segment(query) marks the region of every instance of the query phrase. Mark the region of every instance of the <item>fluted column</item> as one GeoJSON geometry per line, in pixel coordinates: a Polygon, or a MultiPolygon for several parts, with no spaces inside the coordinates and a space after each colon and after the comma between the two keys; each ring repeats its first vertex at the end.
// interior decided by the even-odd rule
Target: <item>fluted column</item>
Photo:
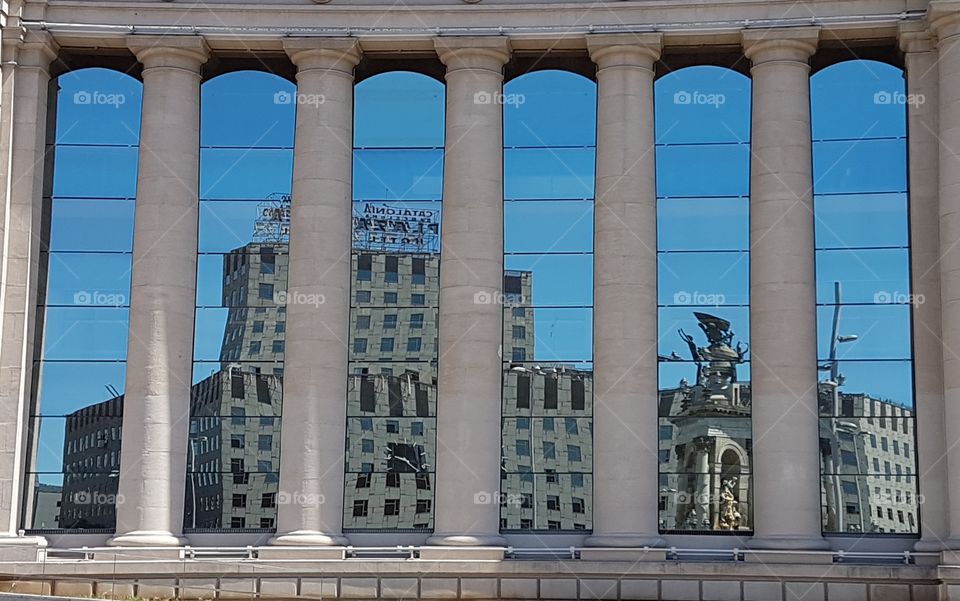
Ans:
{"type": "MultiPolygon", "coordinates": [[[[960,549],[960,435],[960,157],[960,55],[960,2],[932,2],[929,17],[931,30],[936,35],[938,52],[939,156],[938,165],[939,229],[942,347],[944,390],[944,425],[946,456],[948,536],[943,545],[950,549],[960,549]]],[[[921,517],[924,523],[927,519],[927,512],[924,506],[921,517]]],[[[911,139],[915,132],[910,130],[911,139]]]]}
{"type": "Polygon", "coordinates": [[[446,115],[440,280],[438,397],[435,535],[428,540],[428,545],[501,546],[506,542],[499,534],[499,504],[488,502],[500,488],[501,384],[501,357],[502,313],[503,243],[502,103],[502,68],[510,56],[506,38],[437,38],[436,49],[446,68],[446,115]]]}
{"type": "Polygon", "coordinates": [[[770,30],[749,30],[742,34],[746,57],[751,61],[753,97],[750,221],[751,268],[751,367],[753,438],[754,537],[750,542],[751,547],[781,549],[820,549],[829,547],[821,534],[817,368],[816,286],[815,282],[813,192],[809,87],[809,59],[816,50],[819,34],[818,28],[793,28],[770,30]]]}
{"type": "Polygon", "coordinates": [[[361,57],[356,39],[294,39],[285,41],[285,49],[297,68],[297,106],[292,193],[288,296],[287,323],[284,375],[283,423],[281,441],[280,488],[293,503],[281,503],[278,509],[278,536],[270,542],[280,545],[345,545],[348,540],[342,536],[347,390],[347,341],[349,337],[354,68],[361,57]],[[297,299],[313,299],[317,302],[301,302],[297,299]]]}
{"type": "Polygon", "coordinates": [[[124,397],[123,438],[117,512],[117,535],[109,543],[118,546],[170,546],[185,543],[182,533],[192,373],[197,256],[199,167],[200,71],[209,54],[202,37],[130,37],[127,44],[143,65],[143,96],[132,267],[126,388],[124,397]]]}
{"type": "Polygon", "coordinates": [[[28,415],[31,411],[32,370],[34,350],[44,186],[44,157],[47,128],[48,91],[50,80],[49,68],[58,51],[56,44],[48,33],[23,32],[15,25],[3,31],[2,100],[0,127],[0,182],[0,229],[2,233],[2,277],[0,281],[0,325],[2,332],[0,348],[0,482],[4,483],[0,488],[0,558],[35,560],[37,547],[46,545],[40,537],[18,538],[21,504],[24,499],[28,415]]]}
{"type": "Polygon", "coordinates": [[[585,541],[592,546],[619,547],[657,546],[662,542],[658,533],[657,253],[653,66],[661,54],[660,34],[590,35],[587,46],[597,67],[598,90],[594,281],[594,498],[593,535],[585,541]]]}
{"type": "Polygon", "coordinates": [[[938,54],[934,37],[915,23],[901,27],[900,46],[905,53],[906,79],[907,107],[908,157],[912,292],[917,302],[912,303],[917,454],[920,493],[924,500],[920,522],[921,537],[914,548],[919,551],[943,550],[948,531],[946,483],[948,479],[944,421],[944,393],[941,312],[939,211],[938,70],[938,54]]]}

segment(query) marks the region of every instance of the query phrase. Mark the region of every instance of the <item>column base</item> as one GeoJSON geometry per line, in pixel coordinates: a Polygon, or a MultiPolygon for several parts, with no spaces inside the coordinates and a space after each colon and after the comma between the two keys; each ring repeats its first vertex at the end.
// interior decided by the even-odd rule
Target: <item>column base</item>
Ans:
{"type": "Polygon", "coordinates": [[[644,547],[658,548],[666,545],[664,539],[658,535],[623,533],[625,534],[597,534],[587,537],[584,542],[584,546],[591,547],[633,548],[640,549],[644,547]]]}
{"type": "Polygon", "coordinates": [[[342,535],[309,530],[299,530],[275,536],[268,541],[268,545],[279,546],[299,546],[322,547],[342,547],[350,544],[348,539],[342,535]]]}
{"type": "Polygon", "coordinates": [[[949,566],[960,566],[960,540],[950,538],[943,542],[945,548],[941,550],[940,565],[949,566]]]}
{"type": "Polygon", "coordinates": [[[922,538],[916,542],[913,548],[914,551],[923,553],[930,552],[940,552],[950,548],[948,542],[943,540],[922,538]]]}
{"type": "Polygon", "coordinates": [[[43,537],[37,536],[0,536],[0,561],[23,561],[34,562],[40,560],[40,552],[48,546],[47,540],[43,537]]]}
{"type": "Polygon", "coordinates": [[[107,545],[113,547],[163,547],[176,548],[188,545],[189,541],[185,537],[176,535],[167,531],[153,531],[144,530],[140,531],[133,531],[117,535],[107,541],[107,545]]]}
{"type": "Polygon", "coordinates": [[[747,549],[770,550],[783,550],[790,551],[797,550],[816,551],[831,550],[831,546],[829,542],[821,536],[813,537],[772,535],[774,536],[755,536],[747,540],[747,549]]]}
{"type": "Polygon", "coordinates": [[[428,546],[449,547],[506,547],[507,543],[506,539],[498,534],[455,534],[445,535],[442,534],[429,537],[424,545],[428,546]]]}

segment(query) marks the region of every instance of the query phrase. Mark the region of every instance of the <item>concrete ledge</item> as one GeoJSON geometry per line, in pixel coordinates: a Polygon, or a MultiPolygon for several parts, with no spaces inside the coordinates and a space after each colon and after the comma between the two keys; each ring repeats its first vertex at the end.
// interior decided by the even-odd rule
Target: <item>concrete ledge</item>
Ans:
{"type": "Polygon", "coordinates": [[[505,554],[505,548],[499,547],[476,547],[437,546],[433,547],[422,547],[420,551],[420,558],[424,560],[459,560],[466,561],[470,560],[475,561],[479,560],[498,561],[504,560],[505,554]]]}
{"type": "Polygon", "coordinates": [[[632,562],[643,561],[666,561],[668,550],[660,548],[619,549],[607,548],[588,549],[586,548],[581,550],[580,556],[581,560],[596,561],[628,561],[632,562]]]}
{"type": "Polygon", "coordinates": [[[767,551],[759,552],[748,550],[743,550],[744,561],[749,563],[770,564],[790,564],[794,565],[801,564],[826,565],[831,565],[834,563],[832,554],[819,553],[787,552],[780,553],[767,551]]]}

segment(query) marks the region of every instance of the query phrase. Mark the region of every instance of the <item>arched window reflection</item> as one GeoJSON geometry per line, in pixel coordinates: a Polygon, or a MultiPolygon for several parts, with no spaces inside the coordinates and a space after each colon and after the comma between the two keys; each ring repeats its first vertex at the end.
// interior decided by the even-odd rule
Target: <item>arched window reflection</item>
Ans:
{"type": "Polygon", "coordinates": [[[811,77],[811,93],[816,235],[818,356],[823,523],[824,533],[915,533],[919,532],[916,472],[916,452],[910,308],[914,300],[910,286],[906,136],[907,98],[901,69],[873,61],[849,61],[830,66],[811,77]]]}
{"type": "Polygon", "coordinates": [[[592,529],[592,416],[593,382],[592,359],[594,166],[596,150],[596,84],[581,76],[561,71],[538,71],[511,80],[504,88],[504,316],[503,347],[501,531],[579,531],[592,529]]]}
{"type": "Polygon", "coordinates": [[[288,274],[289,211],[295,113],[295,88],[289,81],[268,73],[241,71],[216,77],[201,86],[200,220],[199,224],[196,325],[184,529],[275,529],[278,486],[283,367],[286,316],[284,303],[288,274]]]}
{"type": "Polygon", "coordinates": [[[362,81],[355,86],[352,286],[351,293],[344,528],[349,531],[386,529],[432,531],[436,447],[437,349],[440,247],[440,205],[442,186],[445,90],[441,82],[412,72],[387,72],[362,81]]]}
{"type": "Polygon", "coordinates": [[[37,333],[40,360],[35,365],[35,397],[30,421],[31,443],[23,524],[30,530],[113,530],[120,455],[120,439],[125,378],[130,278],[142,84],[127,75],[94,67],[65,74],[57,80],[55,137],[47,144],[55,165],[52,190],[44,191],[44,216],[38,313],[43,317],[37,333]]]}
{"type": "Polygon", "coordinates": [[[659,524],[662,532],[743,532],[752,530],[752,443],[749,341],[749,269],[750,79],[731,70],[697,65],[660,77],[655,86],[658,215],[659,461],[659,524]]]}

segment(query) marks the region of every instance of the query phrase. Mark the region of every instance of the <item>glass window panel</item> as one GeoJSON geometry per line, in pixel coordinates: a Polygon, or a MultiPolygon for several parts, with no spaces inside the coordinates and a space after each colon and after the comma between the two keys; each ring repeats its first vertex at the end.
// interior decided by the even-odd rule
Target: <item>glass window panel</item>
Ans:
{"type": "Polygon", "coordinates": [[[532,298],[525,299],[527,303],[540,307],[545,306],[591,306],[593,301],[593,254],[571,255],[548,255],[505,255],[505,269],[531,272],[531,287],[532,298]]]}
{"type": "MultiPolygon", "coordinates": [[[[525,360],[569,362],[588,361],[592,360],[592,308],[527,308],[525,318],[512,318],[512,308],[508,306],[505,310],[504,324],[517,325],[518,320],[527,326],[526,338],[518,345],[529,349],[525,360]]],[[[510,337],[504,340],[504,353],[512,339],[512,332],[510,337]]]]}
{"type": "Polygon", "coordinates": [[[132,249],[133,222],[135,204],[135,200],[94,199],[88,200],[55,198],[52,202],[50,245],[51,251],[128,252],[132,249]]]}
{"type": "Polygon", "coordinates": [[[91,307],[121,307],[129,305],[131,254],[57,253],[49,253],[47,293],[46,301],[47,305],[67,305],[91,307]]]}
{"type": "Polygon", "coordinates": [[[47,307],[44,327],[43,358],[49,360],[124,360],[126,356],[128,327],[128,308],[99,307],[47,307]]]}
{"type": "Polygon", "coordinates": [[[442,148],[444,143],[445,88],[441,82],[422,74],[398,71],[379,74],[358,83],[355,87],[354,126],[354,145],[359,148],[384,147],[395,147],[442,148]]]}
{"type": "Polygon", "coordinates": [[[504,87],[504,146],[512,147],[593,146],[596,139],[596,84],[587,78],[570,72],[553,70],[529,72],[508,82],[504,87]]]}
{"type": "MultiPolygon", "coordinates": [[[[915,472],[915,457],[903,455],[903,445],[913,447],[914,423],[913,417],[858,418],[842,417],[819,420],[820,451],[821,473],[826,476],[835,474],[854,475],[896,475],[899,468],[901,475],[915,472]]],[[[879,399],[865,398],[860,394],[845,396],[844,401],[852,401],[855,407],[880,403],[888,416],[897,410],[903,416],[902,409],[879,399]]]]}
{"type": "Polygon", "coordinates": [[[910,277],[909,250],[905,248],[893,250],[839,250],[817,251],[816,256],[818,303],[836,303],[834,283],[841,282],[841,303],[902,304],[912,302],[910,294],[910,277]]]}
{"type": "Polygon", "coordinates": [[[116,473],[89,473],[73,474],[51,473],[28,473],[27,478],[31,493],[27,500],[25,528],[36,531],[69,529],[74,530],[113,530],[115,523],[115,507],[118,499],[117,492],[118,479],[116,473]]]}
{"type": "Polygon", "coordinates": [[[440,200],[442,193],[443,149],[354,149],[354,175],[353,198],[357,200],[440,200]]]}
{"type": "MultiPolygon", "coordinates": [[[[879,62],[866,60],[853,60],[834,64],[814,74],[811,79],[812,126],[814,139],[853,139],[887,137],[900,137],[906,134],[905,108],[908,103],[903,72],[899,68],[879,62]]],[[[910,98],[910,104],[915,104],[918,99],[910,98]]]]}
{"type": "Polygon", "coordinates": [[[742,198],[672,198],[658,200],[658,248],[662,251],[689,250],[749,250],[749,200],[742,198]]]}
{"type": "Polygon", "coordinates": [[[866,476],[845,475],[841,476],[825,476],[821,477],[822,525],[824,533],[863,534],[903,534],[916,535],[919,531],[919,513],[916,477],[902,476],[899,482],[888,480],[886,476],[866,476]]]}
{"type": "Polygon", "coordinates": [[[814,190],[816,194],[901,192],[906,191],[906,141],[901,139],[863,139],[865,140],[817,142],[813,143],[814,190]]]}
{"type": "MultiPolygon", "coordinates": [[[[849,340],[838,345],[837,355],[840,360],[867,359],[911,359],[911,336],[910,305],[852,305],[842,307],[841,312],[839,337],[857,336],[856,340],[849,340]]],[[[818,319],[818,355],[821,359],[829,357],[830,342],[834,307],[830,306],[817,307],[818,319]]]]}
{"type": "Polygon", "coordinates": [[[696,197],[700,196],[717,197],[745,196],[749,195],[749,172],[750,148],[748,143],[736,144],[657,146],[657,195],[661,197],[696,197]]]}
{"type": "Polygon", "coordinates": [[[661,532],[696,533],[725,531],[748,532],[752,530],[752,477],[747,474],[736,474],[736,466],[730,465],[721,467],[730,471],[711,474],[689,473],[661,473],[659,492],[659,523],[661,532]]]}
{"type": "Polygon", "coordinates": [[[345,531],[358,530],[389,530],[428,531],[433,529],[433,490],[435,486],[434,475],[429,473],[422,474],[408,473],[393,474],[377,473],[347,473],[345,482],[344,527],[345,531]]]}
{"type": "Polygon", "coordinates": [[[657,144],[669,144],[716,142],[745,142],[750,140],[750,115],[751,83],[749,78],[729,69],[712,66],[693,66],[674,71],[657,79],[655,84],[657,144]]]}
{"type": "Polygon", "coordinates": [[[417,418],[436,416],[436,366],[429,362],[396,361],[371,363],[353,362],[349,364],[347,413],[349,417],[368,418],[382,416],[417,418]]]}
{"type": "MultiPolygon", "coordinates": [[[[37,404],[34,408],[34,412],[46,416],[65,416],[91,405],[97,405],[116,396],[110,390],[120,393],[124,390],[126,366],[123,361],[105,362],[75,361],[73,362],[40,362],[36,364],[41,384],[37,392],[37,404]]],[[[101,406],[119,414],[120,405],[109,406],[101,406]]]]}
{"type": "Polygon", "coordinates": [[[56,151],[53,190],[53,197],[104,198],[134,198],[136,193],[138,149],[133,147],[57,146],[56,151]]]}
{"type": "Polygon", "coordinates": [[[700,306],[745,305],[749,303],[749,252],[708,252],[706,253],[658,253],[659,273],[659,303],[663,305],[700,306]]]}
{"type": "Polygon", "coordinates": [[[35,470],[40,472],[100,473],[119,472],[120,429],[123,421],[116,408],[117,401],[107,400],[101,406],[93,405],[81,409],[66,417],[49,417],[33,418],[31,422],[33,430],[36,462],[35,470]],[[112,415],[104,416],[97,415],[101,410],[112,415]]]}
{"type": "MultiPolygon", "coordinates": [[[[286,244],[268,245],[253,245],[244,249],[251,252],[224,254],[201,254],[198,258],[197,293],[197,305],[204,307],[275,307],[291,300],[284,297],[289,264],[286,244]],[[260,284],[272,284],[275,293],[267,299],[261,295],[260,284]],[[271,253],[263,255],[257,251],[263,249],[272,249],[271,253]]],[[[279,318],[272,312],[271,318],[275,320],[279,318]]]]}
{"type": "MultiPolygon", "coordinates": [[[[837,369],[843,380],[839,392],[852,398],[862,394],[874,399],[881,399],[895,406],[903,407],[910,411],[914,404],[912,362],[908,360],[890,361],[840,361],[837,365],[837,369]]],[[[821,414],[830,414],[830,409],[833,405],[831,396],[821,390],[821,414]]],[[[829,360],[821,360],[821,380],[829,380],[831,373],[829,360]]],[[[845,412],[844,415],[860,415],[862,400],[854,404],[854,413],[845,412]]],[[[821,387],[827,385],[822,382],[821,387]]],[[[849,404],[845,408],[849,410],[849,404]]]]}
{"type": "Polygon", "coordinates": [[[201,101],[202,145],[208,147],[293,147],[296,107],[302,103],[307,110],[311,107],[310,98],[296,98],[296,88],[293,83],[273,74],[256,71],[238,71],[217,76],[203,84],[201,101]]]}
{"type": "Polygon", "coordinates": [[[372,418],[372,430],[364,430],[361,418],[348,418],[348,425],[346,459],[346,472],[364,472],[364,464],[373,464],[373,472],[380,473],[412,474],[433,472],[436,461],[436,419],[432,417],[401,417],[379,418],[372,418]],[[373,440],[373,450],[364,449],[363,440],[373,440]]]}
{"type": "Polygon", "coordinates": [[[816,248],[839,248],[893,246],[906,246],[909,242],[908,229],[907,194],[884,194],[862,195],[815,196],[816,248]]]}
{"type": "Polygon", "coordinates": [[[694,342],[697,347],[704,347],[708,345],[708,341],[694,313],[702,313],[724,319],[730,323],[729,331],[733,333],[732,347],[739,342],[746,348],[750,340],[749,321],[749,309],[745,307],[713,307],[678,306],[659,308],[658,331],[659,349],[658,354],[665,357],[671,357],[674,353],[683,360],[690,360],[691,356],[687,344],[680,335],[681,330],[694,338],[694,342]]]}
{"type": "MultiPolygon", "coordinates": [[[[184,512],[184,526],[186,530],[201,529],[274,529],[277,511],[276,502],[264,501],[264,496],[279,500],[279,474],[275,472],[193,472],[187,471],[184,512]]],[[[198,466],[206,463],[213,465],[219,458],[204,459],[202,455],[198,455],[198,466]]]]}
{"type": "Polygon", "coordinates": [[[571,531],[592,530],[592,473],[559,473],[550,475],[542,474],[507,474],[502,484],[503,490],[511,492],[490,496],[490,502],[500,503],[501,523],[505,522],[504,531],[554,530],[571,531]]]}
{"type": "Polygon", "coordinates": [[[593,201],[531,202],[508,201],[504,205],[504,253],[593,252],[594,205],[593,201]]]}
{"type": "MultiPolygon", "coordinates": [[[[592,424],[592,417],[569,417],[575,413],[569,407],[569,394],[570,379],[560,376],[559,383],[563,399],[562,408],[558,412],[562,415],[554,419],[554,428],[548,431],[543,428],[541,419],[531,419],[531,428],[524,430],[517,428],[517,418],[508,418],[503,421],[504,435],[503,456],[502,467],[508,472],[519,472],[521,465],[529,466],[535,473],[554,472],[563,473],[571,471],[589,471],[589,463],[593,455],[592,424]],[[568,445],[574,445],[580,448],[581,461],[571,462],[567,450],[568,445]],[[519,450],[518,445],[527,447],[519,450]],[[582,468],[585,461],[588,467],[582,468]]],[[[534,397],[543,396],[534,391],[534,397]]]]}
{"type": "Polygon", "coordinates": [[[538,363],[509,362],[504,364],[502,406],[502,414],[504,418],[504,437],[517,435],[520,429],[517,425],[517,419],[511,416],[547,416],[558,417],[569,416],[578,417],[592,415],[593,397],[593,379],[592,362],[567,362],[562,365],[542,365],[538,363]],[[555,388],[551,387],[551,397],[556,389],[556,395],[547,403],[547,378],[555,379],[557,383],[555,388]]]}
{"type": "Polygon", "coordinates": [[[202,148],[200,155],[200,198],[211,200],[264,200],[272,195],[289,193],[291,185],[293,151],[288,149],[202,148]]]}
{"type": "Polygon", "coordinates": [[[264,202],[238,201],[234,202],[224,201],[200,202],[199,249],[200,253],[226,253],[239,249],[255,240],[256,224],[264,208],[264,202]]]}
{"type": "Polygon", "coordinates": [[[553,148],[524,148],[504,150],[504,197],[508,200],[554,199],[593,199],[594,188],[595,148],[553,148]]]}
{"type": "Polygon", "coordinates": [[[112,70],[100,68],[74,70],[63,74],[56,80],[59,87],[57,106],[57,144],[98,144],[137,145],[139,140],[140,116],[142,97],[142,84],[132,76],[112,70]]]}

